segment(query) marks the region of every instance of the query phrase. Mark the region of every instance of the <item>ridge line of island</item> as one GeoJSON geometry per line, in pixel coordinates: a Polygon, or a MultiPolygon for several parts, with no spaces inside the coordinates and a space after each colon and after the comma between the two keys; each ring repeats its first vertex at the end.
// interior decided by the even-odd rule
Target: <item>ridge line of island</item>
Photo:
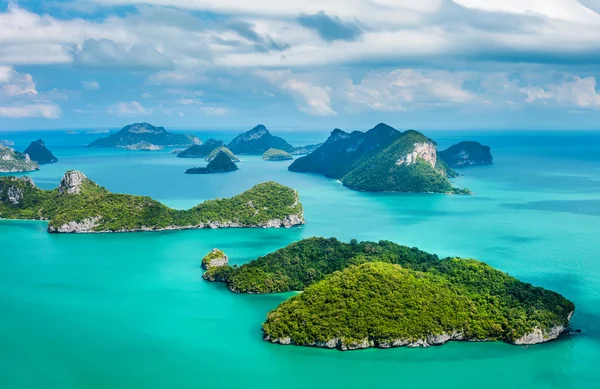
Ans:
{"type": "Polygon", "coordinates": [[[206,201],[188,210],[178,210],[170,208],[149,197],[123,194],[115,194],[96,184],[79,171],[68,171],[63,177],[58,188],[51,190],[43,190],[37,187],[30,177],[0,177],[0,219],[48,220],[48,232],[75,233],[123,232],[174,230],[212,228],[268,228],[291,227],[304,224],[303,208],[296,190],[271,181],[259,184],[244,192],[231,198],[206,201]]]}
{"type": "Polygon", "coordinates": [[[513,345],[530,345],[554,340],[566,331],[575,308],[574,304],[558,293],[520,281],[477,260],[453,257],[441,259],[436,255],[388,241],[344,243],[334,238],[327,239],[315,237],[301,240],[240,266],[229,266],[229,258],[222,250],[214,249],[202,259],[203,277],[206,281],[225,282],[230,291],[238,293],[259,293],[302,292],[286,300],[268,314],[262,326],[264,340],[272,343],[344,350],[401,347],[427,347],[453,341],[489,341],[502,340],[513,345]]]}

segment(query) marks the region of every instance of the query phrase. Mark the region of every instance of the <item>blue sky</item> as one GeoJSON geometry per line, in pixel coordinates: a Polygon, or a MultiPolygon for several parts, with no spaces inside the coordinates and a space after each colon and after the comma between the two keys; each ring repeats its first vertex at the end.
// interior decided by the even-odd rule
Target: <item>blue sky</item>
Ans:
{"type": "Polygon", "coordinates": [[[383,121],[400,128],[435,129],[451,128],[578,129],[600,128],[600,39],[600,0],[322,0],[318,1],[226,0],[127,0],[27,1],[0,2],[0,130],[117,127],[140,120],[173,128],[250,128],[259,122],[276,129],[368,128],[383,121]]]}

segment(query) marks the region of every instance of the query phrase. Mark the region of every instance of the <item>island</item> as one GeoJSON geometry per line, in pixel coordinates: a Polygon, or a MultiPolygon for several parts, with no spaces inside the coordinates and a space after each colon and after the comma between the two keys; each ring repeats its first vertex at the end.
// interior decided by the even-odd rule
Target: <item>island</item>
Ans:
{"type": "Polygon", "coordinates": [[[488,165],[493,163],[493,158],[491,152],[491,148],[474,141],[463,141],[448,148],[448,149],[438,152],[438,156],[450,167],[457,168],[468,166],[488,165]]]}
{"type": "Polygon", "coordinates": [[[35,162],[31,160],[28,154],[20,153],[9,147],[0,144],[0,173],[8,173],[27,172],[32,171],[39,170],[39,165],[35,162]]]}
{"type": "Polygon", "coordinates": [[[231,291],[239,293],[270,293],[292,291],[304,291],[282,303],[268,315],[263,327],[264,339],[274,343],[352,350],[371,347],[423,347],[442,344],[451,340],[480,341],[502,340],[512,344],[534,344],[556,339],[567,327],[575,308],[574,304],[559,294],[518,280],[477,260],[452,257],[441,259],[436,255],[388,241],[370,242],[342,242],[334,238],[308,238],[238,267],[224,266],[209,268],[204,274],[203,279],[226,282],[231,291]]]}
{"type": "Polygon", "coordinates": [[[184,150],[177,154],[177,158],[206,158],[212,152],[216,149],[224,146],[224,142],[217,140],[211,138],[202,144],[193,145],[184,150]]]}
{"type": "Polygon", "coordinates": [[[291,150],[288,152],[292,155],[304,155],[309,154],[323,145],[323,143],[319,143],[319,144],[310,145],[295,147],[291,150]]]}
{"type": "Polygon", "coordinates": [[[436,143],[419,132],[412,130],[401,132],[388,125],[381,123],[365,133],[358,131],[348,133],[336,128],[323,145],[306,156],[296,159],[289,167],[289,171],[317,173],[340,180],[347,188],[361,191],[378,192],[450,193],[469,194],[469,190],[454,188],[448,179],[458,175],[441,160],[437,158],[436,143]]]}
{"type": "Polygon", "coordinates": [[[24,152],[25,154],[29,155],[30,159],[35,162],[39,164],[49,164],[58,162],[58,160],[46,146],[42,138],[37,140],[30,143],[30,144],[24,152]]]}
{"type": "Polygon", "coordinates": [[[152,144],[146,141],[141,141],[137,143],[132,145],[123,146],[122,148],[126,150],[135,151],[160,151],[164,150],[164,147],[162,146],[152,144]]]}
{"type": "Polygon", "coordinates": [[[263,154],[262,159],[266,161],[281,161],[292,160],[294,159],[291,154],[285,151],[277,149],[271,148],[270,148],[263,154]]]}
{"type": "Polygon", "coordinates": [[[207,155],[205,159],[207,162],[211,162],[220,152],[224,152],[233,162],[240,162],[240,159],[234,154],[226,147],[222,146],[215,149],[207,155]]]}
{"type": "Polygon", "coordinates": [[[147,123],[135,123],[124,127],[119,131],[106,137],[97,139],[88,145],[88,147],[105,148],[123,148],[134,147],[141,142],[146,142],[149,144],[162,147],[167,147],[188,146],[192,144],[200,144],[201,142],[198,138],[192,135],[176,134],[167,132],[164,127],[157,127],[147,123]]]}
{"type": "Polygon", "coordinates": [[[211,268],[218,267],[228,266],[228,256],[221,250],[214,248],[202,259],[201,265],[203,269],[207,270],[211,268]]]}
{"type": "Polygon", "coordinates": [[[269,149],[274,148],[287,151],[293,150],[293,146],[280,137],[274,136],[270,133],[264,125],[258,125],[250,130],[235,137],[227,146],[233,153],[243,155],[261,155],[269,149]]]}
{"type": "Polygon", "coordinates": [[[79,171],[69,171],[63,177],[58,188],[51,190],[43,190],[37,187],[29,177],[0,176],[0,219],[48,220],[48,232],[71,233],[125,232],[237,227],[256,228],[269,228],[290,227],[304,224],[303,210],[297,191],[274,182],[267,182],[257,185],[245,192],[231,198],[206,201],[188,210],[178,210],[172,209],[149,197],[124,194],[115,194],[96,184],[79,171]]]}
{"type": "Polygon", "coordinates": [[[211,161],[210,161],[206,167],[197,167],[186,170],[185,174],[209,174],[230,172],[238,170],[237,166],[224,151],[219,151],[215,158],[211,161]]]}
{"type": "Polygon", "coordinates": [[[0,145],[2,146],[6,146],[10,147],[14,146],[14,142],[9,140],[0,140],[0,145]]]}

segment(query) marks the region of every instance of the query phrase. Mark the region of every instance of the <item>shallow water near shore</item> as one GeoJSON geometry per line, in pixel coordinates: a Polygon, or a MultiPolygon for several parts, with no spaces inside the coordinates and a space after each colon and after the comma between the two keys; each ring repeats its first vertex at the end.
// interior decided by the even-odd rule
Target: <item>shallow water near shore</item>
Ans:
{"type": "MultiPolygon", "coordinates": [[[[132,152],[81,147],[99,135],[69,135],[62,132],[4,134],[0,137],[14,140],[19,150],[41,135],[60,161],[28,175],[43,189],[55,188],[66,170],[77,169],[111,191],[151,196],[175,208],[188,208],[208,199],[233,196],[262,181],[273,180],[297,189],[305,209],[306,226],[289,229],[227,229],[118,234],[69,235],[47,234],[45,222],[0,221],[0,388],[259,388],[284,386],[288,388],[394,388],[399,387],[492,388],[599,388],[597,369],[600,354],[600,133],[426,132],[443,148],[462,140],[478,140],[493,147],[495,165],[463,169],[453,184],[474,190],[475,196],[373,194],[350,191],[334,180],[315,175],[287,172],[288,162],[264,162],[259,156],[243,157],[237,172],[199,176],[182,174],[187,168],[206,164],[203,160],[179,159],[165,152],[132,152]],[[559,292],[577,304],[571,327],[582,329],[582,333],[528,348],[501,343],[452,343],[426,349],[365,350],[346,352],[268,344],[262,340],[260,326],[269,311],[292,294],[242,295],[229,292],[223,285],[202,281],[201,258],[214,246],[226,251],[232,264],[241,264],[298,240],[313,236],[366,240],[387,239],[438,254],[476,258],[525,281],[559,292]]],[[[323,142],[327,132],[280,134],[296,145],[323,142]]],[[[203,140],[220,134],[196,132],[203,140]]],[[[234,134],[220,136],[227,142],[234,134]]]]}

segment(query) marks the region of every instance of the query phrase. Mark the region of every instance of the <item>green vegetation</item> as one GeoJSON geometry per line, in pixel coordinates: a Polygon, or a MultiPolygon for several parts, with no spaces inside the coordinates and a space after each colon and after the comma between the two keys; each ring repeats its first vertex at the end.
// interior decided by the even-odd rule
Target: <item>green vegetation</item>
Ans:
{"type": "Polygon", "coordinates": [[[208,154],[205,159],[208,162],[210,162],[215,159],[215,158],[220,152],[224,152],[230,159],[231,161],[236,162],[240,162],[240,159],[234,154],[226,147],[222,146],[215,149],[208,154]]]}
{"type": "Polygon", "coordinates": [[[163,127],[157,127],[147,123],[135,123],[124,127],[119,131],[106,137],[97,139],[88,145],[89,147],[112,148],[123,148],[137,144],[141,142],[147,142],[153,145],[166,147],[181,146],[185,146],[196,143],[199,143],[199,139],[193,135],[175,134],[167,132],[163,127]]]}
{"type": "Polygon", "coordinates": [[[201,167],[191,168],[186,171],[186,174],[208,174],[230,172],[238,170],[237,166],[224,151],[219,151],[215,158],[209,162],[206,167],[201,167]]]}
{"type": "Polygon", "coordinates": [[[439,158],[444,161],[450,166],[455,167],[471,166],[493,164],[493,159],[490,147],[473,141],[463,141],[448,148],[448,149],[438,152],[439,158]]]}
{"type": "Polygon", "coordinates": [[[204,257],[203,258],[201,264],[202,268],[207,270],[214,267],[220,267],[228,265],[228,258],[226,254],[221,250],[215,248],[204,257]]]}
{"type": "Polygon", "coordinates": [[[280,137],[274,136],[268,131],[264,125],[258,125],[252,129],[235,137],[228,145],[228,147],[233,153],[249,155],[261,155],[270,148],[280,149],[286,151],[291,151],[294,147],[280,137]]]}
{"type": "Polygon", "coordinates": [[[282,221],[294,214],[302,221],[302,206],[298,200],[297,191],[274,182],[262,183],[239,195],[226,199],[219,199],[207,201],[189,210],[178,210],[172,209],[148,197],[123,194],[114,194],[85,178],[78,187],[78,193],[70,193],[64,189],[63,184],[68,176],[75,172],[68,172],[59,188],[49,191],[38,189],[29,178],[0,177],[0,217],[12,219],[38,219],[49,220],[49,231],[71,232],[127,231],[239,226],[244,227],[263,226],[275,219],[282,221]]]}
{"type": "Polygon", "coordinates": [[[193,145],[182,151],[177,154],[177,158],[204,158],[208,156],[212,152],[216,149],[224,145],[223,141],[219,141],[211,138],[202,144],[193,145]]]}
{"type": "Polygon", "coordinates": [[[278,161],[293,160],[293,159],[292,155],[285,151],[273,148],[270,148],[263,154],[262,159],[266,161],[278,161]]]}
{"type": "Polygon", "coordinates": [[[453,188],[448,178],[455,177],[456,173],[442,161],[437,160],[435,149],[436,143],[417,131],[411,130],[402,133],[384,124],[379,125],[365,133],[356,131],[350,134],[335,129],[325,144],[310,154],[294,161],[288,169],[292,171],[321,173],[328,177],[340,179],[345,186],[355,190],[380,192],[455,193],[464,194],[470,191],[453,188]]]}
{"type": "Polygon", "coordinates": [[[27,155],[16,151],[6,146],[0,144],[0,173],[13,172],[26,172],[30,171],[39,170],[39,165],[35,162],[30,159],[27,155]]]}
{"type": "MultiPolygon", "coordinates": [[[[557,293],[522,282],[479,261],[468,259],[452,258],[440,259],[435,255],[387,241],[342,243],[336,239],[310,238],[295,243],[239,267],[227,267],[209,270],[204,278],[225,281],[233,292],[266,293],[293,291],[306,291],[283,304],[270,315],[265,327],[266,334],[272,339],[290,336],[296,344],[327,341],[333,336],[363,339],[364,331],[384,342],[411,329],[415,320],[422,321],[414,330],[428,328],[431,334],[442,334],[436,330],[456,329],[462,331],[467,339],[496,339],[515,340],[537,327],[547,329],[557,325],[567,325],[569,316],[575,305],[557,293]],[[400,267],[372,266],[355,266],[375,262],[397,265],[400,267]],[[387,280],[380,277],[402,267],[399,274],[387,280]],[[401,321],[397,315],[402,312],[407,316],[418,315],[401,321]],[[401,289],[398,277],[406,278],[401,289]],[[331,304],[331,310],[322,309],[326,304],[331,304]],[[357,279],[341,288],[350,279],[357,279]],[[398,327],[391,326],[391,322],[398,322],[398,327]],[[453,327],[458,319],[461,326],[453,327]],[[379,307],[371,310],[364,307],[379,307]]],[[[414,332],[406,339],[417,339],[423,332],[414,332]]]]}

